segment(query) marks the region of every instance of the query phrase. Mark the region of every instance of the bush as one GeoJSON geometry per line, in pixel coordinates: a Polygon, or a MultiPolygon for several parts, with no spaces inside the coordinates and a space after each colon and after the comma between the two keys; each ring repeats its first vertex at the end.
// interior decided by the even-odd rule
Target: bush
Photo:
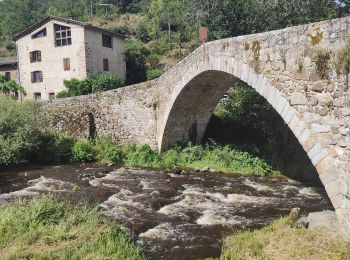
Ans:
{"type": "Polygon", "coordinates": [[[152,80],[159,77],[163,74],[163,70],[159,69],[149,69],[149,71],[148,69],[146,73],[147,75],[147,80],[152,80]]]}
{"type": "Polygon", "coordinates": [[[84,139],[76,142],[73,147],[73,158],[75,161],[82,162],[92,162],[96,160],[97,156],[94,146],[89,140],[84,139]]]}
{"type": "Polygon", "coordinates": [[[146,80],[147,79],[146,74],[146,58],[150,53],[150,51],[144,46],[142,42],[138,40],[133,39],[131,40],[127,40],[125,44],[126,65],[127,69],[127,84],[134,84],[142,82],[146,80]]]}
{"type": "Polygon", "coordinates": [[[106,91],[122,87],[124,84],[118,77],[113,74],[108,72],[103,72],[105,73],[100,73],[93,77],[84,80],[80,80],[74,79],[64,81],[64,84],[67,90],[59,92],[57,95],[57,98],[62,98],[89,94],[99,92],[106,91]]]}
{"type": "Polygon", "coordinates": [[[149,47],[152,54],[153,53],[160,55],[164,55],[167,52],[173,49],[173,45],[170,43],[164,38],[159,41],[155,41],[151,43],[150,43],[149,47]]]}
{"type": "Polygon", "coordinates": [[[110,163],[108,162],[118,163],[122,163],[124,159],[124,154],[122,150],[115,143],[110,137],[98,137],[94,140],[95,144],[94,148],[96,152],[98,160],[104,163],[110,163]]]}
{"type": "Polygon", "coordinates": [[[37,137],[37,141],[38,145],[35,150],[31,151],[28,157],[30,161],[45,163],[50,162],[69,162],[72,157],[72,150],[74,143],[73,139],[63,134],[59,133],[47,132],[49,133],[40,133],[37,137]]]}
{"type": "Polygon", "coordinates": [[[150,54],[147,58],[147,62],[150,66],[153,69],[157,68],[160,62],[161,56],[157,54],[150,54]]]}
{"type": "Polygon", "coordinates": [[[41,132],[40,126],[45,125],[43,118],[44,118],[43,112],[39,105],[33,102],[26,102],[20,103],[4,96],[0,96],[0,165],[16,164],[24,160],[28,160],[27,155],[39,146],[39,141],[37,137],[41,132]]]}

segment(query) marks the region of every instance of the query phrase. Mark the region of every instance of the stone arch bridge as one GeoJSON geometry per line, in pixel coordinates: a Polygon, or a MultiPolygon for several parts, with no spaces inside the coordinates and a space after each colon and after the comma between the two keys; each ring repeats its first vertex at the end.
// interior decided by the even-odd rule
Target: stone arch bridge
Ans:
{"type": "Polygon", "coordinates": [[[350,17],[343,18],[252,35],[242,36],[205,43],[187,57],[156,80],[98,94],[51,101],[44,104],[50,113],[53,128],[77,137],[87,136],[89,132],[89,122],[93,120],[98,134],[112,136],[121,143],[132,142],[149,145],[154,148],[165,149],[179,142],[184,143],[188,142],[191,134],[198,142],[202,139],[207,125],[215,107],[227,91],[236,81],[241,80],[253,87],[259,93],[274,107],[297,138],[315,167],[323,184],[344,227],[350,228],[350,96],[348,75],[342,73],[338,59],[340,51],[346,46],[350,32],[350,17]]]}

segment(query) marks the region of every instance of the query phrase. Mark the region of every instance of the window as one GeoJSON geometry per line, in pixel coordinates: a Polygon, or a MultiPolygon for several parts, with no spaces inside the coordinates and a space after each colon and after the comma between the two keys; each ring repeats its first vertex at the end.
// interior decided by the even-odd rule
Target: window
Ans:
{"type": "Polygon", "coordinates": [[[55,93],[49,93],[49,100],[51,100],[55,99],[55,93]]]}
{"type": "Polygon", "coordinates": [[[71,28],[69,27],[64,26],[55,24],[54,27],[55,33],[56,45],[57,47],[62,46],[70,45],[72,44],[71,33],[71,28]]]}
{"type": "Polygon", "coordinates": [[[11,79],[11,73],[9,72],[5,72],[5,79],[6,81],[10,81],[11,79]]]}
{"type": "Polygon", "coordinates": [[[102,43],[103,47],[112,48],[112,37],[108,35],[103,34],[102,37],[102,43]]]}
{"type": "Polygon", "coordinates": [[[105,71],[109,71],[109,63],[108,59],[103,59],[103,70],[105,71]]]}
{"type": "Polygon", "coordinates": [[[63,61],[64,71],[70,71],[70,59],[68,58],[64,58],[63,61]]]}
{"type": "Polygon", "coordinates": [[[30,52],[30,62],[32,63],[37,62],[41,62],[41,51],[32,51],[34,52],[30,52]]]}
{"type": "Polygon", "coordinates": [[[32,39],[41,38],[46,36],[47,35],[47,31],[45,27],[44,29],[32,35],[32,39]]]}
{"type": "Polygon", "coordinates": [[[34,93],[34,100],[37,101],[41,101],[41,93],[34,93]]]}
{"type": "Polygon", "coordinates": [[[35,71],[31,73],[31,82],[34,83],[43,82],[43,75],[42,71],[35,71]]]}

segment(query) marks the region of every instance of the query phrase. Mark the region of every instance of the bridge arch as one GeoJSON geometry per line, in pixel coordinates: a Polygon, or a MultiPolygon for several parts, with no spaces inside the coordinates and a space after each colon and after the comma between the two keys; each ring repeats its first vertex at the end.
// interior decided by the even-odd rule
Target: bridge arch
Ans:
{"type": "Polygon", "coordinates": [[[272,84],[266,76],[258,72],[249,64],[236,59],[223,53],[215,52],[211,53],[204,45],[197,50],[191,58],[195,58],[195,62],[184,64],[181,78],[174,86],[166,103],[163,115],[160,119],[158,131],[158,146],[162,151],[178,143],[184,144],[191,140],[199,142],[203,137],[208,124],[215,108],[222,97],[235,82],[240,80],[248,84],[267,100],[283,119],[295,136],[305,151],[315,167],[331,201],[338,215],[345,221],[345,225],[350,226],[347,215],[350,208],[349,200],[344,199],[342,193],[346,193],[342,187],[340,179],[341,173],[337,168],[332,157],[333,151],[312,131],[311,126],[295,108],[291,105],[290,98],[272,84]]]}

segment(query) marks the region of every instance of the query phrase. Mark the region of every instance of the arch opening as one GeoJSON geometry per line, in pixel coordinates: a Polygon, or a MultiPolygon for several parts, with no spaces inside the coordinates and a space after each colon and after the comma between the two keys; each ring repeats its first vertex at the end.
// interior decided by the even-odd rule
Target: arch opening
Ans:
{"type": "MultiPolygon", "coordinates": [[[[205,143],[211,139],[216,142],[223,145],[230,144],[240,148],[240,150],[247,151],[266,160],[276,169],[282,172],[287,176],[297,180],[315,185],[321,186],[322,184],[316,169],[291,129],[272,105],[254,89],[236,77],[229,73],[215,70],[210,70],[198,74],[181,89],[173,103],[167,119],[161,143],[161,149],[164,150],[179,144],[184,145],[189,142],[196,143],[205,143]],[[263,112],[274,113],[267,116],[274,125],[268,129],[279,128],[279,131],[272,131],[267,137],[262,129],[252,128],[251,125],[244,123],[244,116],[252,116],[250,115],[240,115],[234,123],[234,121],[228,122],[217,116],[214,112],[217,107],[231,88],[234,90],[238,85],[240,89],[249,89],[250,98],[249,102],[254,106],[251,99],[256,99],[259,104],[269,108],[263,112]],[[269,157],[267,154],[269,149],[272,149],[269,157]]],[[[254,113],[245,107],[240,113],[254,113]]],[[[258,118],[261,114],[257,116],[256,120],[264,120],[264,118],[258,118]]]]}

